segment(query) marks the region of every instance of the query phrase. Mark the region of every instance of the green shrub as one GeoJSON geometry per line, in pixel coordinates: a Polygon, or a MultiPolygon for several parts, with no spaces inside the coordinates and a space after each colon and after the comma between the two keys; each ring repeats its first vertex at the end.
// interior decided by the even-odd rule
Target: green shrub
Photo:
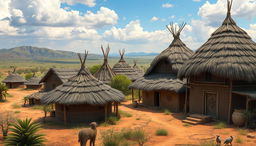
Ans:
{"type": "Polygon", "coordinates": [[[166,115],[170,115],[171,114],[170,110],[166,109],[164,111],[165,116],[166,115]]]}
{"type": "Polygon", "coordinates": [[[243,143],[243,139],[241,137],[237,137],[236,139],[236,143],[240,143],[239,144],[243,143]]]}
{"type": "Polygon", "coordinates": [[[168,135],[168,131],[165,129],[158,129],[155,134],[158,136],[167,136],[168,135]]]}
{"type": "Polygon", "coordinates": [[[123,75],[116,75],[112,80],[110,86],[111,84],[111,87],[123,92],[123,94],[128,95],[130,94],[130,89],[129,91],[128,87],[131,83],[131,80],[127,77],[123,75]]]}
{"type": "Polygon", "coordinates": [[[149,139],[150,138],[146,135],[144,130],[140,128],[136,128],[133,132],[133,134],[131,135],[133,135],[132,139],[137,142],[137,143],[139,146],[143,146],[149,139]]]}
{"type": "Polygon", "coordinates": [[[101,65],[93,65],[93,66],[89,68],[89,70],[91,73],[92,74],[96,73],[101,67],[101,65]]]}
{"type": "Polygon", "coordinates": [[[25,79],[28,80],[32,78],[33,77],[33,73],[29,72],[31,73],[26,73],[25,75],[25,79]]]}
{"type": "Polygon", "coordinates": [[[108,130],[104,132],[102,132],[101,137],[103,146],[120,146],[120,145],[123,140],[122,134],[121,136],[120,133],[116,132],[112,129],[111,129],[109,130],[108,130]]]}
{"type": "Polygon", "coordinates": [[[214,127],[216,129],[222,129],[227,127],[226,123],[222,122],[219,122],[215,124],[214,127]]]}
{"type": "Polygon", "coordinates": [[[120,110],[118,112],[121,116],[122,117],[132,117],[132,113],[131,115],[130,113],[120,110]]]}
{"type": "Polygon", "coordinates": [[[6,100],[7,94],[8,89],[6,85],[2,83],[0,83],[0,101],[2,101],[6,100]]]}
{"type": "Polygon", "coordinates": [[[119,122],[119,118],[115,116],[110,116],[109,118],[108,116],[106,123],[110,125],[116,125],[117,123],[118,120],[119,122]]]}

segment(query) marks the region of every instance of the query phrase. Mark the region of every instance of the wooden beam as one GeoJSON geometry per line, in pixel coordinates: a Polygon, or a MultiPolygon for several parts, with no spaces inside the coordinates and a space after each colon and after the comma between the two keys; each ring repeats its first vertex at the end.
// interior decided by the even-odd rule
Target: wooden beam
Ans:
{"type": "Polygon", "coordinates": [[[228,119],[228,123],[231,124],[231,119],[232,105],[232,89],[233,87],[232,80],[230,80],[230,88],[229,101],[229,106],[228,119]]]}
{"type": "Polygon", "coordinates": [[[134,100],[134,90],[132,88],[132,103],[134,100]]]}
{"type": "Polygon", "coordinates": [[[105,113],[105,123],[107,120],[108,115],[107,112],[108,112],[107,109],[107,105],[106,103],[104,107],[105,113]]]}
{"type": "Polygon", "coordinates": [[[118,118],[118,101],[116,104],[116,115],[118,118]]]}
{"type": "Polygon", "coordinates": [[[139,104],[141,100],[141,93],[140,95],[141,90],[139,88],[139,94],[138,92],[139,96],[138,94],[139,98],[139,104]]]}
{"type": "Polygon", "coordinates": [[[62,105],[64,106],[64,124],[67,125],[67,112],[66,105],[62,105]]]}
{"type": "MultiPolygon", "coordinates": [[[[185,97],[185,114],[189,113],[188,112],[187,110],[188,98],[188,92],[187,94],[188,91],[186,86],[185,97]]],[[[187,80],[187,85],[188,83],[188,78],[187,80]]]]}
{"type": "MultiPolygon", "coordinates": [[[[248,113],[249,109],[249,99],[247,95],[246,97],[246,113],[248,113]]],[[[248,127],[248,118],[246,117],[245,127],[248,127]]]]}

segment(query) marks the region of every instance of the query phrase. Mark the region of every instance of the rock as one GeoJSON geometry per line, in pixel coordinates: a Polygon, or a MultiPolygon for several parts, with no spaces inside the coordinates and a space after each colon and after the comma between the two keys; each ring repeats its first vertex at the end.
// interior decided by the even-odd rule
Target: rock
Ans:
{"type": "Polygon", "coordinates": [[[256,138],[256,135],[251,134],[247,134],[248,139],[249,138],[254,138],[252,139],[256,138]]]}

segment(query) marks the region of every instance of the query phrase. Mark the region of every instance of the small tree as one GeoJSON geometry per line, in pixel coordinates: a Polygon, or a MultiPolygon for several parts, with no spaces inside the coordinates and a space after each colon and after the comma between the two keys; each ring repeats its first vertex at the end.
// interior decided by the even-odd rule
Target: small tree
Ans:
{"type": "Polygon", "coordinates": [[[130,94],[130,89],[129,91],[128,87],[131,83],[131,80],[127,77],[123,75],[116,75],[112,80],[110,86],[111,84],[111,87],[121,91],[126,95],[130,94]]]}
{"type": "Polygon", "coordinates": [[[43,105],[43,108],[42,109],[44,113],[44,122],[45,122],[47,115],[47,113],[51,111],[51,109],[50,105],[43,105]]]}
{"type": "Polygon", "coordinates": [[[2,83],[0,83],[0,101],[4,101],[2,100],[6,99],[8,89],[6,85],[2,83]]]}
{"type": "Polygon", "coordinates": [[[25,107],[28,101],[29,100],[27,96],[26,96],[23,98],[24,104],[25,107]]]}
{"type": "Polygon", "coordinates": [[[11,132],[7,137],[4,143],[5,145],[6,146],[42,146],[45,140],[44,135],[40,134],[37,134],[37,132],[41,129],[41,125],[38,123],[32,122],[32,120],[31,119],[27,119],[23,120],[18,119],[16,122],[11,124],[10,130],[11,132]]]}
{"type": "Polygon", "coordinates": [[[101,65],[93,65],[93,66],[89,68],[89,69],[91,73],[92,74],[96,73],[101,67],[101,65]]]}
{"type": "Polygon", "coordinates": [[[0,114],[0,126],[3,136],[4,139],[8,134],[9,128],[11,124],[14,120],[15,118],[11,115],[13,115],[13,113],[6,111],[1,113],[0,114]]]}
{"type": "Polygon", "coordinates": [[[25,79],[28,80],[32,78],[34,74],[32,73],[26,73],[25,75],[25,79]]]}

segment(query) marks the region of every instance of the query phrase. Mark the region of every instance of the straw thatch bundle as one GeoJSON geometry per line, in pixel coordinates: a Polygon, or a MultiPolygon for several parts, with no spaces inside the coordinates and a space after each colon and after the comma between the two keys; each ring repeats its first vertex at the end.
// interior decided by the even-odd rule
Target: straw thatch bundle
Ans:
{"type": "Polygon", "coordinates": [[[81,64],[81,68],[77,74],[77,75],[71,78],[66,82],[42,97],[41,99],[42,103],[49,104],[53,103],[64,104],[83,104],[100,105],[105,104],[111,102],[119,102],[124,100],[124,95],[119,91],[115,89],[114,89],[100,81],[95,78],[85,67],[85,63],[88,52],[86,52],[83,61],[79,53],[79,57],[81,64]]]}
{"type": "Polygon", "coordinates": [[[220,27],[213,33],[206,43],[203,44],[196,52],[185,64],[179,71],[179,77],[186,77],[198,75],[201,73],[211,73],[212,75],[219,76],[224,78],[242,80],[248,80],[246,81],[256,80],[256,43],[251,40],[250,36],[246,32],[236,25],[235,21],[231,17],[231,12],[232,0],[231,2],[228,0],[228,8],[227,15],[224,21],[220,27]]]}
{"type": "Polygon", "coordinates": [[[179,29],[177,28],[175,24],[170,24],[170,27],[166,26],[173,36],[174,39],[167,49],[166,49],[159,54],[152,62],[149,68],[146,72],[145,75],[146,75],[150,74],[153,70],[159,63],[160,61],[164,60],[168,61],[166,62],[171,65],[172,73],[178,74],[177,73],[178,71],[186,60],[190,59],[189,58],[193,53],[193,51],[191,50],[181,41],[180,36],[181,31],[184,29],[185,25],[185,23],[184,23],[179,26],[179,29]]]}
{"type": "Polygon", "coordinates": [[[59,78],[62,83],[66,82],[67,80],[68,82],[68,79],[76,75],[79,70],[80,69],[74,69],[58,68],[50,68],[46,74],[41,80],[40,83],[45,82],[48,78],[49,77],[53,74],[54,74],[59,78]]]}
{"type": "Polygon", "coordinates": [[[168,74],[155,74],[143,77],[142,77],[138,79],[128,87],[131,88],[143,90],[147,91],[158,90],[174,91],[178,93],[183,92],[185,91],[184,84],[184,82],[178,79],[176,75],[168,74]]]}
{"type": "Polygon", "coordinates": [[[114,76],[115,76],[115,74],[112,70],[108,63],[108,57],[110,49],[109,46],[107,48],[105,52],[103,48],[101,45],[101,49],[104,57],[104,61],[102,66],[101,67],[94,75],[97,79],[107,84],[109,84],[114,76]]]}
{"type": "Polygon", "coordinates": [[[115,64],[112,69],[115,74],[118,75],[124,75],[128,77],[129,79],[133,81],[140,77],[138,73],[127,63],[126,62],[124,59],[124,55],[125,51],[123,48],[122,52],[120,49],[119,51],[120,57],[121,57],[118,63],[115,64]]]}

